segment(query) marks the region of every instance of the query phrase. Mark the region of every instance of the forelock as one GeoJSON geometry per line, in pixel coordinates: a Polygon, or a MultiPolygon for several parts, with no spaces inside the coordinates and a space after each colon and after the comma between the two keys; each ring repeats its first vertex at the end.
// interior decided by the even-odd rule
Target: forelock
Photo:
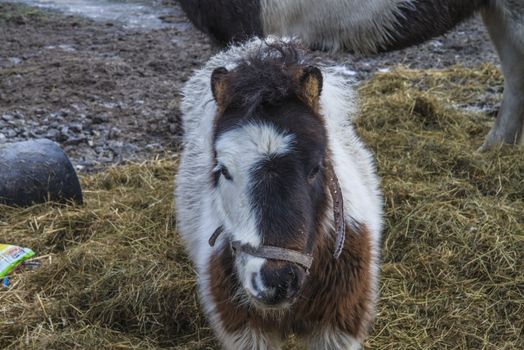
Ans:
{"type": "Polygon", "coordinates": [[[217,138],[215,147],[217,154],[217,160],[228,162],[234,161],[242,164],[246,167],[251,167],[254,163],[276,156],[285,154],[291,151],[294,141],[294,135],[277,130],[275,126],[265,123],[249,123],[221,133],[217,138]]]}
{"type": "Polygon", "coordinates": [[[228,84],[227,93],[230,106],[238,108],[246,109],[250,112],[262,104],[277,104],[290,97],[296,96],[296,87],[293,75],[305,61],[303,50],[299,48],[294,44],[284,42],[270,43],[265,43],[246,57],[237,62],[237,65],[228,78],[228,84]]]}

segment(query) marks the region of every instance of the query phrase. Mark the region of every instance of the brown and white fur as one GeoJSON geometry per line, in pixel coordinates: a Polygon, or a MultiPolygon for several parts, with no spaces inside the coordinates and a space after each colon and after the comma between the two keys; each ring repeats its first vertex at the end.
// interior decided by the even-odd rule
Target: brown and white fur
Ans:
{"type": "Polygon", "coordinates": [[[296,36],[310,48],[328,50],[347,50],[367,54],[398,49],[419,43],[451,30],[455,25],[476,13],[480,12],[500,58],[505,79],[503,100],[497,118],[482,147],[486,149],[503,143],[524,144],[524,63],[524,2],[519,0],[317,0],[179,0],[191,21],[199,28],[221,42],[244,40],[252,35],[263,36],[271,34],[285,36],[296,36]]]}
{"type": "Polygon", "coordinates": [[[185,133],[175,189],[177,226],[198,273],[198,288],[202,308],[224,349],[279,349],[287,337],[293,333],[311,349],[359,349],[374,317],[378,290],[379,248],[382,225],[382,198],[372,157],[354,132],[351,122],[355,109],[350,77],[346,69],[339,66],[313,66],[302,50],[291,42],[281,42],[271,38],[264,41],[254,39],[212,57],[204,67],[196,72],[184,87],[182,108],[185,133]],[[308,272],[293,264],[232,252],[230,241],[237,241],[254,248],[267,244],[306,252],[313,257],[313,263],[308,272]],[[333,257],[335,238],[332,201],[328,190],[326,169],[328,160],[337,176],[343,197],[346,225],[344,246],[338,260],[333,257]],[[221,225],[224,229],[213,248],[207,243],[214,230],[221,225]],[[277,297],[276,292],[285,283],[286,287],[277,299],[265,298],[258,299],[258,295],[277,297]],[[286,270],[290,275],[278,274],[286,270]]]}

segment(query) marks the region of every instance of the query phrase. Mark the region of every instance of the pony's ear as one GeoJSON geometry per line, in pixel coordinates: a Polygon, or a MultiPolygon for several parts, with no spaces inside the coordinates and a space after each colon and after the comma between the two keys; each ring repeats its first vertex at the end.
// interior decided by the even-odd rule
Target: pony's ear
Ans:
{"type": "Polygon", "coordinates": [[[214,69],[211,75],[211,87],[213,96],[219,108],[223,108],[225,106],[227,86],[227,81],[226,77],[229,72],[225,67],[220,67],[215,69],[214,69]]]}
{"type": "Polygon", "coordinates": [[[322,90],[323,80],[322,74],[319,68],[312,66],[306,66],[303,70],[298,82],[299,84],[300,94],[304,100],[304,102],[310,106],[314,111],[318,111],[320,95],[322,90]]]}

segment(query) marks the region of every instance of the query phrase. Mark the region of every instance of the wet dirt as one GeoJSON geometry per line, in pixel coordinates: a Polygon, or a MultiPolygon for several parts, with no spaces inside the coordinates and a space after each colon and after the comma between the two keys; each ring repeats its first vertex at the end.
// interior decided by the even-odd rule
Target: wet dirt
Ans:
{"type": "MultiPolygon", "coordinates": [[[[0,143],[45,137],[60,143],[78,169],[86,171],[125,161],[146,159],[174,151],[179,144],[181,134],[179,104],[181,88],[192,72],[206,61],[218,48],[186,21],[176,2],[169,2],[174,12],[161,18],[167,25],[158,29],[132,29],[119,21],[93,20],[52,11],[37,9],[23,5],[0,2],[0,143]]],[[[377,71],[388,70],[399,64],[414,68],[439,68],[455,64],[474,66],[484,62],[498,62],[480,19],[476,18],[461,25],[449,34],[413,48],[371,57],[354,57],[345,53],[341,54],[317,53],[321,57],[345,63],[355,74],[355,80],[361,81],[377,71]]],[[[497,106],[487,105],[488,112],[497,106]]]]}
{"type": "Polygon", "coordinates": [[[171,6],[164,1],[160,0],[60,0],[0,0],[0,2],[20,3],[39,8],[57,10],[67,15],[75,15],[85,17],[100,22],[106,22],[110,21],[117,22],[125,28],[135,30],[147,30],[158,29],[177,26],[183,29],[189,25],[183,16],[177,16],[180,12],[176,6],[171,6]],[[179,17],[180,21],[176,20],[179,17]]]}
{"type": "Polygon", "coordinates": [[[17,11],[18,5],[0,4],[0,13],[14,12],[14,16],[1,22],[0,71],[0,131],[6,140],[13,141],[32,138],[46,137],[60,143],[79,169],[134,159],[141,159],[176,148],[180,134],[178,107],[179,90],[192,71],[211,55],[211,48],[206,38],[191,27],[185,33],[173,27],[145,32],[125,29],[118,23],[100,23],[81,18],[45,11],[17,11]]]}

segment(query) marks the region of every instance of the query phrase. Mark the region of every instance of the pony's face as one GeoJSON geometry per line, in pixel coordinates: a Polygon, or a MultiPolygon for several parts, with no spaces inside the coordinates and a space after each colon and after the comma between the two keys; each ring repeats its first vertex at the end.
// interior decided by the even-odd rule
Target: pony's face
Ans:
{"type": "Polygon", "coordinates": [[[247,249],[226,247],[234,256],[236,276],[244,296],[254,305],[261,308],[280,308],[288,306],[296,299],[307,276],[307,268],[301,264],[284,259],[267,258],[250,252],[264,246],[282,248],[303,254],[310,254],[314,248],[316,232],[326,205],[326,190],[325,159],[327,138],[322,120],[308,104],[294,95],[273,104],[262,104],[255,108],[243,105],[228,105],[217,117],[214,145],[215,163],[212,173],[214,192],[214,203],[229,241],[247,249]]]}

